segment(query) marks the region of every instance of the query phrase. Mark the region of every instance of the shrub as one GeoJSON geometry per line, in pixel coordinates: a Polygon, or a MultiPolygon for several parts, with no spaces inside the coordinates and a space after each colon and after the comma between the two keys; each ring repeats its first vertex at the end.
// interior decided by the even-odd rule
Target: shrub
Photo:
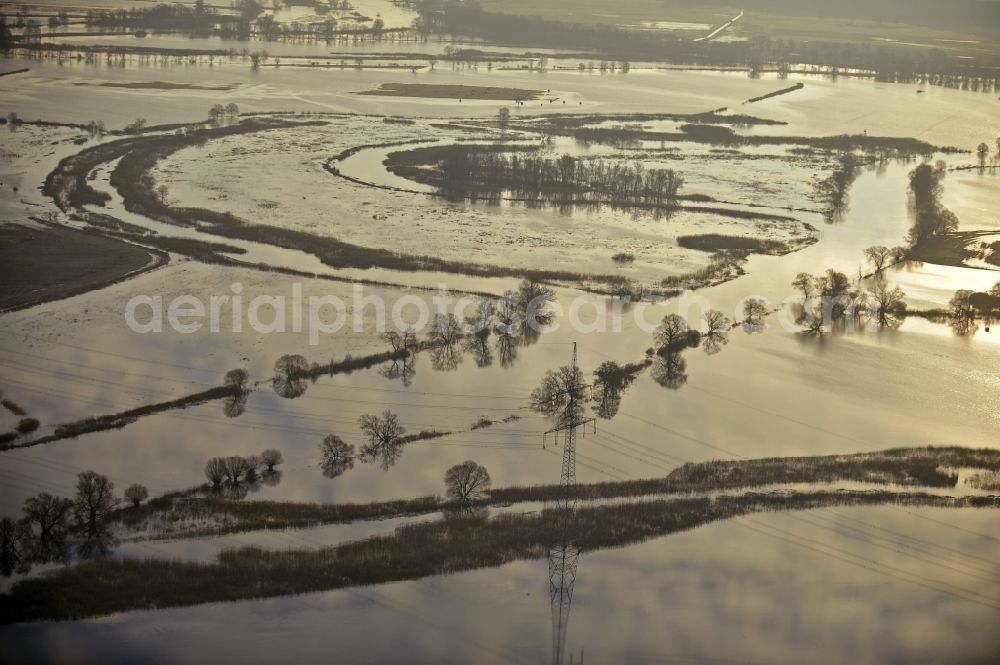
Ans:
{"type": "Polygon", "coordinates": [[[148,496],[148,491],[142,484],[134,484],[125,489],[124,496],[127,501],[131,502],[133,506],[138,507],[148,496]]]}
{"type": "Polygon", "coordinates": [[[4,398],[0,402],[7,410],[16,415],[21,416],[26,415],[26,411],[16,403],[8,399],[4,398]]]}
{"type": "Polygon", "coordinates": [[[16,427],[17,432],[21,434],[27,434],[33,432],[39,428],[40,424],[38,420],[29,416],[28,418],[24,418],[19,421],[16,427]]]}
{"type": "Polygon", "coordinates": [[[491,485],[491,478],[486,468],[472,461],[467,461],[449,469],[445,475],[446,492],[449,499],[456,501],[466,502],[482,498],[491,485]]]}
{"type": "Polygon", "coordinates": [[[635,261],[635,257],[632,253],[624,252],[614,254],[611,258],[615,263],[622,264],[631,263],[635,261]]]}
{"type": "Polygon", "coordinates": [[[275,466],[282,464],[283,460],[282,454],[279,450],[273,449],[269,449],[262,452],[259,457],[267,472],[273,472],[275,466]]]}
{"type": "Polygon", "coordinates": [[[214,487],[218,487],[222,482],[226,474],[226,467],[225,460],[219,457],[213,457],[208,460],[205,467],[205,475],[214,487]]]}

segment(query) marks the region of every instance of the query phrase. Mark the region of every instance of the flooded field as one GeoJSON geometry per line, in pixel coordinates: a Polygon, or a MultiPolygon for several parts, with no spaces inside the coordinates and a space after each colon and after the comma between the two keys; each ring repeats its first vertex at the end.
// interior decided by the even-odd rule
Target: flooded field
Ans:
{"type": "MultiPolygon", "coordinates": [[[[0,638],[4,662],[199,662],[207,658],[363,662],[724,662],[783,663],[992,662],[999,652],[1000,565],[996,550],[1000,409],[1000,182],[996,93],[850,76],[699,68],[637,58],[608,70],[606,53],[539,44],[534,50],[472,38],[420,38],[408,3],[358,0],[348,4],[290,3],[260,10],[251,39],[59,25],[44,39],[64,49],[23,48],[0,59],[1,89],[0,210],[6,290],[0,321],[0,507],[3,569],[0,638]],[[261,26],[323,25],[332,16],[352,37],[264,39],[261,26]],[[87,470],[111,482],[116,502],[91,510],[53,497],[78,497],[87,470]],[[486,491],[463,495],[442,479],[468,460],[488,471],[486,491]],[[792,458],[792,470],[755,476],[755,463],[792,458]],[[392,38],[368,34],[377,15],[392,38]],[[40,492],[56,517],[37,518],[40,492]],[[713,477],[713,460],[735,465],[713,477]],[[541,331],[523,321],[541,311],[541,331]]],[[[699,38],[733,18],[711,25],[686,20],[630,22],[624,29],[699,38]]],[[[36,12],[85,11],[69,1],[36,12]]]]}

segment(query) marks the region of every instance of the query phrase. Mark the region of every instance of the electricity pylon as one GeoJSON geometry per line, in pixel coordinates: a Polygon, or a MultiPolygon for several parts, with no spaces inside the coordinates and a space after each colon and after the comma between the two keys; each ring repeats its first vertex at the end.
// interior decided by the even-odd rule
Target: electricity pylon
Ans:
{"type": "MultiPolygon", "coordinates": [[[[561,492],[555,509],[557,517],[553,540],[548,551],[548,561],[552,623],[552,665],[563,665],[564,660],[566,636],[574,586],[578,568],[579,549],[574,540],[576,499],[572,497],[570,489],[576,482],[576,445],[577,429],[592,423],[596,429],[596,419],[582,417],[583,409],[580,403],[583,392],[589,385],[577,382],[577,349],[574,341],[572,368],[572,379],[574,383],[563,391],[568,397],[568,404],[559,417],[559,426],[543,433],[543,441],[548,434],[554,434],[557,446],[562,432],[563,449],[560,482],[561,492]]],[[[569,665],[574,665],[574,658],[570,655],[569,665]]],[[[582,650],[579,663],[583,662],[582,650]]]]}

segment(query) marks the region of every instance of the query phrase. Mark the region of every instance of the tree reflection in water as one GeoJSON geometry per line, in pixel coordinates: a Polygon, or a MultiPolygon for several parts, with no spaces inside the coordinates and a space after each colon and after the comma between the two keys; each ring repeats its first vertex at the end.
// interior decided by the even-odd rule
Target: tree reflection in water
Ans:
{"type": "Polygon", "coordinates": [[[679,352],[657,354],[654,358],[651,371],[651,376],[659,385],[672,390],[677,390],[687,383],[688,379],[686,361],[679,352]]]}
{"type": "Polygon", "coordinates": [[[274,392],[284,398],[293,399],[303,395],[309,386],[305,379],[308,373],[309,367],[307,359],[300,355],[284,355],[275,364],[272,382],[274,392]]]}

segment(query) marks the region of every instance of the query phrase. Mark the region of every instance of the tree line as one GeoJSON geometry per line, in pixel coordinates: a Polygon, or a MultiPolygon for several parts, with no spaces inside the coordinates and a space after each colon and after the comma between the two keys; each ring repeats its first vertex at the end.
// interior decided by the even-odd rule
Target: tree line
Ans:
{"type": "Polygon", "coordinates": [[[948,323],[956,333],[961,335],[975,333],[978,328],[977,319],[982,319],[985,326],[985,331],[989,333],[992,323],[1000,318],[1000,280],[986,292],[977,292],[965,289],[957,290],[949,302],[947,313],[948,323]]]}
{"type": "MultiPolygon", "coordinates": [[[[105,556],[115,541],[108,527],[109,518],[121,502],[115,495],[113,481],[90,470],[77,475],[76,495],[71,499],[42,492],[25,500],[20,518],[5,517],[0,520],[0,574],[7,576],[27,573],[33,564],[56,563],[67,563],[73,559],[87,559],[105,556]]],[[[145,486],[133,484],[124,491],[125,500],[137,506],[149,496],[145,486]]]]}
{"type": "Polygon", "coordinates": [[[204,472],[211,485],[212,491],[225,493],[229,498],[243,499],[249,491],[258,489],[261,481],[273,486],[280,481],[281,472],[274,468],[283,462],[282,452],[275,449],[267,449],[258,455],[242,456],[212,457],[206,463],[204,472]]]}
{"type": "Polygon", "coordinates": [[[921,77],[960,76],[984,81],[992,90],[997,87],[996,57],[969,59],[954,58],[939,48],[886,46],[857,42],[795,41],[758,36],[744,42],[694,41],[668,33],[629,30],[609,25],[588,25],[484,11],[476,2],[457,0],[418,0],[413,4],[419,16],[414,22],[414,29],[418,36],[467,36],[510,44],[593,51],[636,60],[666,60],[674,63],[727,66],[744,65],[754,72],[791,63],[847,70],[863,70],[884,81],[918,81],[921,77]]]}
{"type": "Polygon", "coordinates": [[[455,147],[446,151],[439,167],[445,193],[452,196],[478,191],[509,190],[514,197],[562,201],[580,198],[588,201],[588,195],[598,195],[614,202],[669,204],[674,203],[683,184],[683,177],[671,169],[646,169],[638,159],[632,162],[581,159],[567,154],[557,158],[490,150],[471,150],[455,147]]]}
{"type": "Polygon", "coordinates": [[[910,246],[915,248],[933,236],[954,232],[958,227],[958,220],[955,214],[941,204],[940,199],[943,189],[942,181],[945,175],[945,164],[939,161],[936,165],[922,164],[915,168],[910,175],[909,189],[913,197],[914,213],[914,224],[908,235],[910,246]]]}

